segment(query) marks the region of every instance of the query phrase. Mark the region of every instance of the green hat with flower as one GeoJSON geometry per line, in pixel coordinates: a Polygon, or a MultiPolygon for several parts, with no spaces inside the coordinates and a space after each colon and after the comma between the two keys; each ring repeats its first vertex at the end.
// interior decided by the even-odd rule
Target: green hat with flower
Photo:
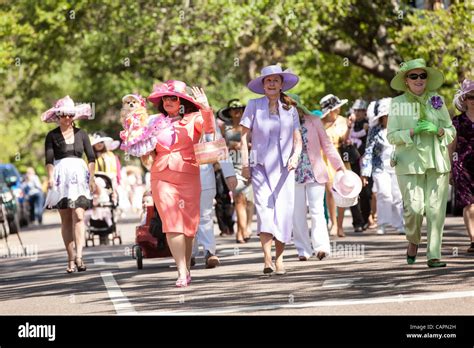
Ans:
{"type": "Polygon", "coordinates": [[[311,111],[306,107],[303,105],[299,96],[295,94],[291,93],[286,93],[287,97],[288,96],[295,101],[297,105],[296,106],[302,110],[305,115],[312,115],[311,111]]]}
{"type": "Polygon", "coordinates": [[[404,92],[407,91],[407,87],[405,83],[405,78],[408,72],[415,69],[422,69],[426,71],[428,75],[427,80],[426,89],[429,91],[434,91],[441,87],[444,81],[444,75],[438,70],[434,68],[427,67],[424,59],[420,58],[419,59],[415,59],[402,63],[400,70],[392,80],[391,79],[390,85],[393,89],[404,92]]]}

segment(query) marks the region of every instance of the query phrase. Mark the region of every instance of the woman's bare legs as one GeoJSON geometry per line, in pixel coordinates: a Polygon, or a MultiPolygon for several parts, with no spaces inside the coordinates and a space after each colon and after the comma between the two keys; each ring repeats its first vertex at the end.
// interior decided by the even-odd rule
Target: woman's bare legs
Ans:
{"type": "Polygon", "coordinates": [[[84,208],[76,208],[71,210],[72,214],[72,225],[74,229],[74,240],[76,251],[76,258],[82,259],[82,253],[85,239],[85,235],[84,212],[84,208]]]}
{"type": "Polygon", "coordinates": [[[471,204],[463,208],[463,214],[464,220],[471,243],[474,243],[474,204],[471,204]]]}
{"type": "Polygon", "coordinates": [[[277,273],[278,272],[284,271],[283,258],[283,254],[285,247],[285,243],[283,243],[277,240],[275,240],[276,253],[275,264],[277,273]]]}
{"type": "MultiPolygon", "coordinates": [[[[189,244],[189,240],[187,243],[184,233],[179,233],[167,232],[166,235],[168,244],[171,252],[176,264],[178,272],[178,278],[183,280],[186,279],[188,266],[187,259],[187,255],[188,251],[187,248],[187,244],[189,244]]],[[[190,250],[192,250],[192,238],[191,241],[191,245],[190,250]]],[[[190,261],[190,255],[189,258],[190,261]]]]}
{"type": "Polygon", "coordinates": [[[72,209],[58,209],[61,219],[61,232],[63,240],[68,256],[68,269],[74,269],[74,261],[76,257],[74,247],[73,226],[72,209]]]}
{"type": "Polygon", "coordinates": [[[344,215],[345,213],[345,208],[337,207],[337,213],[338,211],[337,220],[337,235],[340,237],[345,237],[343,226],[344,215]]]}
{"type": "Polygon", "coordinates": [[[273,265],[271,252],[273,237],[273,235],[269,233],[263,232],[261,232],[259,236],[264,254],[264,268],[273,268],[273,265]]]}
{"type": "Polygon", "coordinates": [[[237,229],[236,240],[239,242],[244,242],[247,226],[247,219],[246,200],[245,196],[241,193],[234,195],[235,210],[236,210],[238,228],[237,229]]]}
{"type": "Polygon", "coordinates": [[[337,221],[336,217],[337,217],[335,201],[334,200],[331,192],[332,182],[328,182],[327,184],[326,182],[326,198],[327,206],[329,214],[329,218],[331,222],[330,235],[333,236],[337,234],[337,221]]]}
{"type": "Polygon", "coordinates": [[[189,274],[190,273],[191,265],[191,259],[194,237],[186,237],[185,235],[185,241],[186,247],[185,245],[186,250],[185,254],[186,262],[187,273],[185,274],[189,274]]]}
{"type": "Polygon", "coordinates": [[[252,221],[254,213],[254,203],[251,201],[247,200],[246,203],[247,222],[246,227],[246,233],[244,234],[244,238],[250,238],[252,234],[252,221]]]}

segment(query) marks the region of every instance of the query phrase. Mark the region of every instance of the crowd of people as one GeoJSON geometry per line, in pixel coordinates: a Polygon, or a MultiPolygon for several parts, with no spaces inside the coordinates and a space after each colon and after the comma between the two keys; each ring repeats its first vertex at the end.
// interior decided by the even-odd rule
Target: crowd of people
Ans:
{"type": "MultiPolygon", "coordinates": [[[[136,132],[141,147],[133,150],[147,149],[139,157],[149,172],[149,193],[140,182],[141,175],[121,169],[120,162],[113,151],[118,145],[101,133],[90,138],[74,125],[74,120],[88,118],[90,111],[86,105],[75,105],[69,97],[63,98],[41,116],[45,122],[57,122],[59,127],[51,131],[46,138],[46,161],[49,177],[49,189],[45,207],[59,209],[62,221],[62,232],[69,259],[68,272],[85,270],[82,254],[84,210],[89,209],[96,189],[93,177],[96,171],[112,173],[117,187],[129,176],[134,186],[128,200],[142,206],[142,196],[153,202],[159,214],[167,241],[178,270],[177,287],[185,287],[191,283],[191,269],[202,245],[207,269],[219,266],[213,223],[213,201],[221,236],[235,235],[236,243],[247,243],[252,234],[252,217],[256,212],[257,230],[263,253],[263,274],[286,274],[283,255],[286,245],[293,241],[302,262],[315,255],[320,261],[331,255],[330,236],[345,237],[343,222],[346,208],[350,208],[354,233],[376,228],[377,235],[387,234],[390,226],[407,239],[406,262],[415,263],[421,239],[421,226],[425,215],[427,222],[427,266],[443,268],[447,264],[440,259],[450,177],[455,183],[471,245],[467,252],[474,252],[474,170],[473,141],[474,119],[474,81],[466,80],[454,97],[455,106],[461,113],[452,120],[443,98],[437,91],[444,82],[443,74],[420,59],[403,62],[390,87],[402,94],[394,98],[383,98],[369,103],[362,99],[355,100],[346,118],[340,108],[349,101],[329,93],[320,100],[321,110],[308,111],[297,95],[286,92],[298,84],[299,76],[274,64],[263,68],[260,75],[246,86],[261,97],[249,100],[246,106],[235,99],[217,113],[216,119],[204,91],[196,87],[189,89],[184,82],[172,80],[156,85],[147,100],[152,103],[163,120],[153,119],[169,132],[160,136],[148,130],[136,132]],[[214,163],[199,165],[193,146],[201,141],[210,142],[216,138],[225,138],[230,157],[214,163]],[[81,158],[85,151],[89,165],[81,158]],[[312,227],[306,224],[308,212],[312,227]],[[276,253],[272,257],[272,244],[276,253]]],[[[144,105],[144,98],[127,94],[127,103],[144,105]]]]}

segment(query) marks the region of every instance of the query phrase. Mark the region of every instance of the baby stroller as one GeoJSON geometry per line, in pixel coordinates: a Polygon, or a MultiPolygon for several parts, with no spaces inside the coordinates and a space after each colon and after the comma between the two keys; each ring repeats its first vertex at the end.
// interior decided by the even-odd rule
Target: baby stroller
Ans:
{"type": "Polygon", "coordinates": [[[143,258],[163,258],[172,256],[166,240],[166,237],[162,230],[162,224],[157,210],[154,205],[152,206],[148,206],[146,212],[146,220],[145,225],[139,226],[136,227],[136,235],[135,244],[132,248],[132,258],[137,259],[137,269],[143,269],[143,258]]]}
{"type": "Polygon", "coordinates": [[[115,211],[117,207],[117,203],[114,197],[114,192],[111,178],[105,173],[101,172],[97,172],[94,177],[96,184],[97,190],[94,195],[93,204],[93,208],[86,211],[85,221],[87,230],[86,233],[86,241],[85,246],[88,247],[90,241],[93,247],[95,244],[95,236],[99,236],[99,245],[109,245],[111,240],[114,246],[117,239],[121,245],[122,243],[122,239],[116,225],[115,216],[115,211]]]}

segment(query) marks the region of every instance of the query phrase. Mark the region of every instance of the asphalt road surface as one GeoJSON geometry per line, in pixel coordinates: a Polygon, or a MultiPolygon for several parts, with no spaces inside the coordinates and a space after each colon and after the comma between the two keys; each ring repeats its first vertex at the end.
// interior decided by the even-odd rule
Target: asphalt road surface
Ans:
{"type": "Polygon", "coordinates": [[[233,237],[219,237],[216,224],[215,229],[220,267],[206,270],[202,254],[197,259],[197,264],[192,270],[192,284],[186,288],[176,288],[174,284],[177,276],[176,269],[171,258],[145,259],[143,269],[139,271],[130,254],[139,217],[130,214],[117,223],[123,239],[123,245],[96,246],[85,249],[86,272],[66,274],[67,258],[60,234],[59,215],[55,212],[46,212],[43,226],[35,226],[22,230],[21,236],[27,249],[27,255],[22,254],[15,234],[9,237],[10,257],[7,252],[4,240],[0,240],[0,315],[182,315],[389,315],[472,315],[474,311],[474,255],[465,253],[469,242],[461,217],[447,217],[442,253],[449,267],[431,270],[426,264],[426,244],[421,245],[416,265],[408,266],[405,259],[406,239],[391,229],[383,236],[376,235],[375,229],[357,234],[352,232],[350,216],[345,218],[346,238],[331,237],[333,256],[322,261],[313,258],[305,262],[299,262],[294,245],[288,245],[285,254],[287,275],[267,277],[263,275],[262,251],[256,234],[248,244],[236,244],[233,237]]]}

